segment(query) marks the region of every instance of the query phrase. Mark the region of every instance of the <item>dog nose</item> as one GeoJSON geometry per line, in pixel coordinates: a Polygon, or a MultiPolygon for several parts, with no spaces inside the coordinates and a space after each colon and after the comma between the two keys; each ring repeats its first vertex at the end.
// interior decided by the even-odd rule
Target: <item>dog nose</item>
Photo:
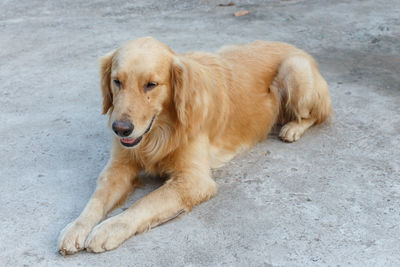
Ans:
{"type": "Polygon", "coordinates": [[[118,135],[122,137],[126,137],[130,135],[132,132],[134,128],[133,124],[129,121],[123,120],[117,120],[113,122],[112,127],[113,131],[118,135]]]}

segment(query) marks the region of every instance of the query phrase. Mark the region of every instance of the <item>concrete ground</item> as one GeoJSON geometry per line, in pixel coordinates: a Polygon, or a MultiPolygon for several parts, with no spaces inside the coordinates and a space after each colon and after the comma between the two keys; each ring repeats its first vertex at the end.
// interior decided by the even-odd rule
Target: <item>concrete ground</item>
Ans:
{"type": "MultiPolygon", "coordinates": [[[[48,1],[30,0],[12,1],[2,0],[0,4],[0,201],[0,266],[400,266],[400,2],[396,0],[339,0],[235,1],[235,7],[217,7],[222,1],[48,1]],[[179,52],[198,50],[213,51],[225,44],[250,42],[256,39],[286,41],[306,50],[316,57],[330,86],[335,115],[332,121],[310,129],[301,140],[292,144],[281,143],[276,132],[249,152],[236,158],[224,167],[212,172],[219,186],[219,195],[180,218],[130,239],[116,250],[101,254],[80,253],[64,258],[57,253],[58,232],[79,214],[93,191],[97,176],[108,159],[110,133],[106,126],[107,117],[100,115],[101,105],[97,58],[128,40],[151,34],[179,52]],[[233,12],[247,9],[251,14],[234,18],[233,12]]],[[[143,177],[144,184],[114,215],[162,183],[157,179],[143,177]]]]}

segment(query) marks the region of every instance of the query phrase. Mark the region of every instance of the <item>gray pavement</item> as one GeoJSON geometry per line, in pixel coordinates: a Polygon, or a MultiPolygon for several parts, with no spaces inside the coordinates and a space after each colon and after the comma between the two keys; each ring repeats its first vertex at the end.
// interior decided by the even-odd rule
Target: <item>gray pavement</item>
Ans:
{"type": "MultiPolygon", "coordinates": [[[[399,0],[327,1],[307,0],[236,1],[233,7],[216,7],[221,1],[48,1],[30,0],[12,1],[2,0],[0,4],[0,223],[0,266],[400,266],[400,4],[399,0]],[[132,238],[116,250],[101,254],[80,253],[65,258],[57,253],[57,238],[60,230],[80,213],[94,189],[96,178],[108,159],[110,134],[106,126],[107,118],[101,115],[101,97],[99,88],[98,57],[128,40],[147,35],[160,39],[179,52],[196,50],[215,51],[224,44],[251,42],[257,39],[291,42],[315,56],[330,86],[335,115],[331,122],[310,129],[301,140],[292,144],[281,143],[277,136],[277,130],[248,153],[238,157],[224,167],[212,172],[219,186],[219,194],[183,217],[132,238]],[[243,9],[250,10],[250,15],[235,18],[232,13],[243,9]]],[[[163,183],[155,178],[142,177],[143,185],[114,215],[163,183]]]]}

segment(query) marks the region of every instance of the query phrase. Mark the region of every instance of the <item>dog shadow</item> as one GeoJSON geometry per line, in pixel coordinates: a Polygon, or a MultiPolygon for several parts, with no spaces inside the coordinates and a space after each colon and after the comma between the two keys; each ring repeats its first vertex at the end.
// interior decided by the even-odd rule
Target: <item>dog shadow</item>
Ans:
{"type": "Polygon", "coordinates": [[[139,185],[135,189],[134,191],[130,193],[124,203],[117,207],[112,211],[108,214],[107,218],[114,216],[124,211],[133,205],[137,201],[163,185],[168,178],[168,176],[164,175],[153,175],[143,172],[141,172],[138,177],[139,181],[139,185]]]}

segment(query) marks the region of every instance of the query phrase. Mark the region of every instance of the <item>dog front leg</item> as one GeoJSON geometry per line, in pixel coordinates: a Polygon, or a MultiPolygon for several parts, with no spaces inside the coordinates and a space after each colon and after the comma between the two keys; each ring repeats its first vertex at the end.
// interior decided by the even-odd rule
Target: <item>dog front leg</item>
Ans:
{"type": "Polygon", "coordinates": [[[61,232],[59,237],[58,246],[59,252],[63,255],[76,253],[84,248],[84,243],[91,229],[100,222],[112,208],[124,200],[127,195],[131,192],[137,183],[136,175],[138,174],[138,170],[133,163],[124,159],[119,159],[115,155],[110,161],[101,174],[98,180],[96,189],[86,206],[78,218],[66,226],[61,232]]]}
{"type": "Polygon", "coordinates": [[[120,214],[104,221],[93,229],[86,240],[85,244],[86,250],[96,253],[114,249],[131,236],[135,234],[140,233],[176,217],[182,213],[191,210],[193,206],[212,197],[216,192],[216,184],[210,176],[208,157],[207,151],[203,151],[208,147],[191,146],[173,160],[176,169],[169,180],[162,186],[149,194],[137,202],[127,210],[120,214]]]}

